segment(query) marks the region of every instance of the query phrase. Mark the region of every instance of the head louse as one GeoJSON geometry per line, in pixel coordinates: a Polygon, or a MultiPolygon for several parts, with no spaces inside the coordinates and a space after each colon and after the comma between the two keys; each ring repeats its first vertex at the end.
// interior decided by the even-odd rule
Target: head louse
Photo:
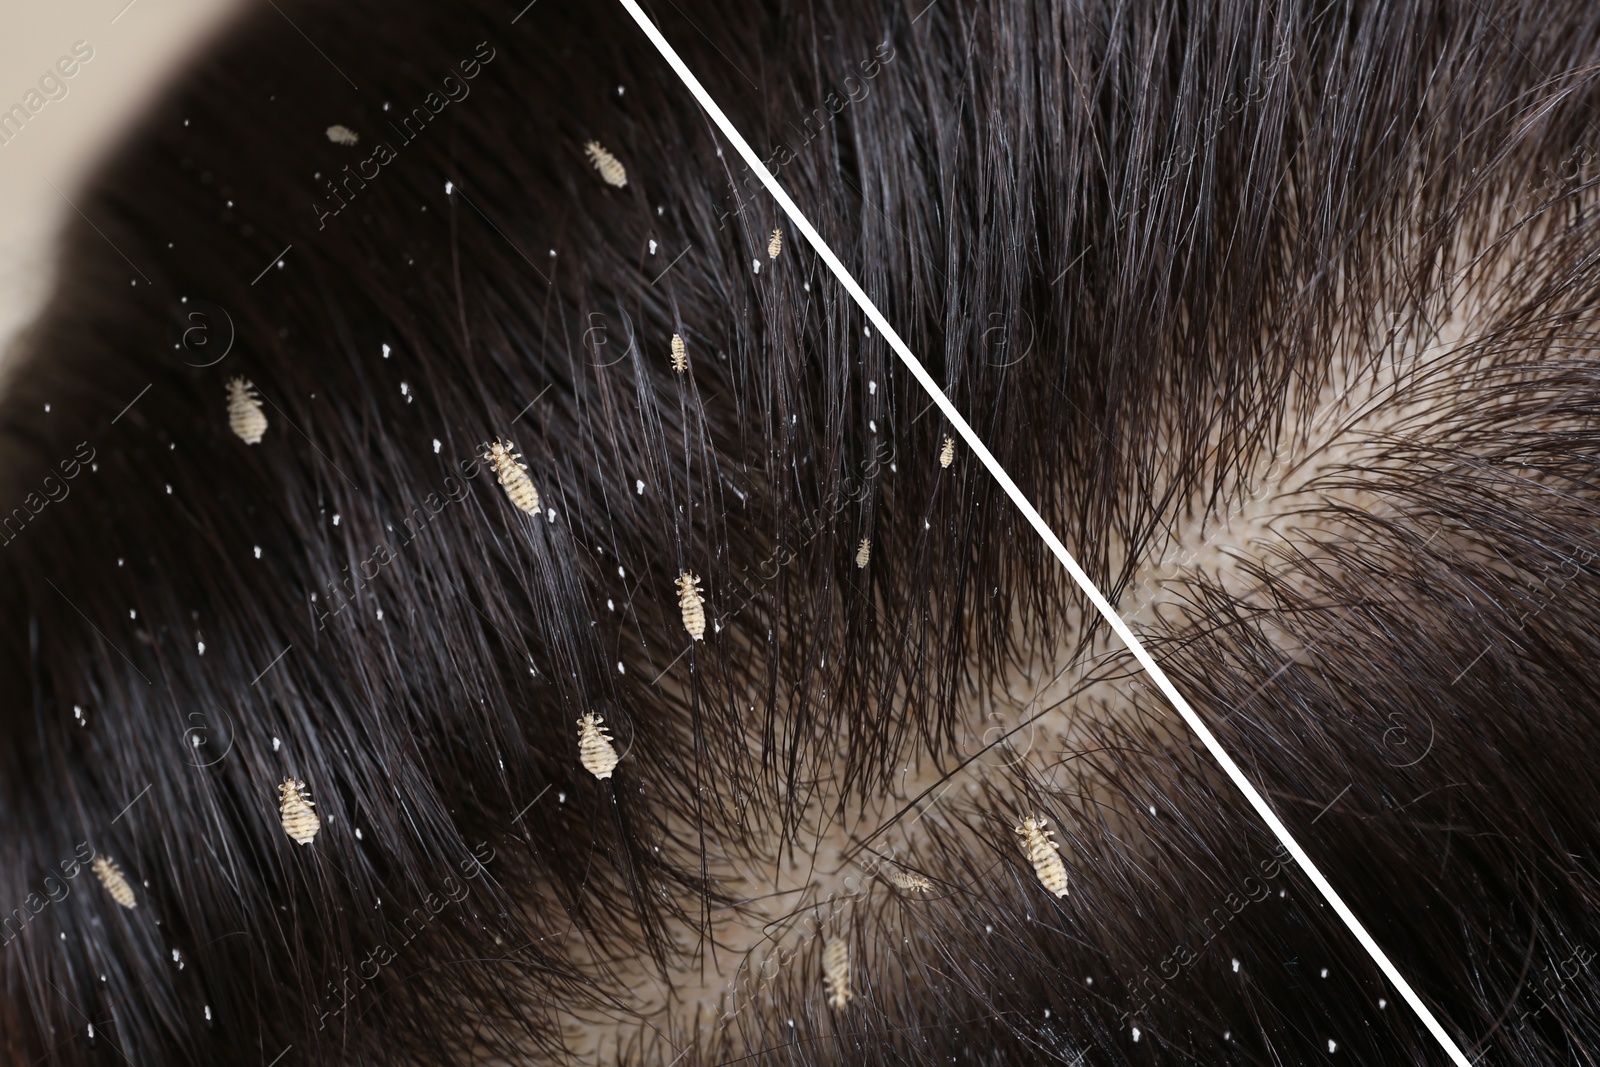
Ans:
{"type": "Polygon", "coordinates": [[[671,340],[671,362],[673,370],[680,374],[685,373],[688,367],[686,345],[680,334],[674,333],[671,340]]]}
{"type": "Polygon", "coordinates": [[[768,249],[769,258],[776,259],[781,252],[783,236],[781,228],[775,228],[772,232],[771,236],[769,240],[768,249]]]}
{"type": "Polygon", "coordinates": [[[591,140],[585,144],[585,152],[598,173],[607,184],[617,188],[624,188],[627,184],[626,170],[618,159],[597,141],[591,140]]]}
{"type": "Polygon", "coordinates": [[[593,713],[586,713],[577,723],[579,730],[579,752],[581,765],[598,779],[610,779],[619,759],[607,730],[603,725],[603,718],[593,713]]]}
{"type": "Polygon", "coordinates": [[[500,484],[513,504],[526,513],[537,514],[540,506],[539,495],[528,474],[526,465],[520,462],[521,456],[513,450],[515,446],[510,442],[497,438],[482,456],[493,466],[500,484]]]}
{"type": "Polygon", "coordinates": [[[679,603],[684,627],[694,641],[699,641],[703,639],[706,623],[702,597],[698,588],[700,579],[690,572],[683,572],[675,581],[679,594],[679,603]]]}
{"type": "Polygon", "coordinates": [[[867,537],[863,537],[859,543],[855,557],[855,563],[858,569],[864,569],[868,564],[870,560],[871,548],[871,539],[867,537]]]}
{"type": "Polygon", "coordinates": [[[955,451],[955,443],[953,437],[947,435],[945,438],[939,454],[939,461],[941,468],[949,468],[953,463],[955,451]]]}
{"type": "Polygon", "coordinates": [[[1047,821],[1041,816],[1024,816],[1014,831],[1023,838],[1023,847],[1041,884],[1057,898],[1068,896],[1068,875],[1063,862],[1058,854],[1059,845],[1050,839],[1054,832],[1046,829],[1047,821]]]}
{"type": "Polygon", "coordinates": [[[280,784],[280,813],[282,828],[291,839],[302,845],[312,844],[320,829],[320,820],[313,809],[314,803],[310,798],[303,782],[289,777],[280,784]]]}
{"type": "Polygon", "coordinates": [[[835,1009],[840,1009],[846,1006],[852,998],[850,978],[850,957],[848,943],[840,938],[829,938],[825,943],[822,958],[823,978],[829,1006],[835,1009]]]}
{"type": "Polygon", "coordinates": [[[885,877],[897,888],[907,891],[926,892],[932,890],[932,883],[926,878],[911,871],[898,868],[890,867],[884,871],[885,877]]]}
{"type": "Polygon", "coordinates": [[[97,856],[92,865],[92,869],[103,886],[116,903],[127,909],[137,908],[136,893],[116,862],[106,856],[97,856]]]}
{"type": "Polygon", "coordinates": [[[268,426],[268,422],[262,409],[262,402],[249,381],[242,377],[235,377],[227,383],[229,424],[233,433],[247,444],[260,443],[268,426]]]}

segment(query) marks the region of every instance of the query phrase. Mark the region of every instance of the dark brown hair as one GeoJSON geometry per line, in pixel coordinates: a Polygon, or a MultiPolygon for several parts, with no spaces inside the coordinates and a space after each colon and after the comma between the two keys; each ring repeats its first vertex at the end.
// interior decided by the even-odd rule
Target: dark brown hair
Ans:
{"type": "MultiPolygon", "coordinates": [[[[1444,1054],[1137,670],[967,450],[938,462],[948,427],[619,7],[604,2],[276,3],[210,49],[81,195],[56,294],[0,404],[0,817],[0,1049],[12,1063],[340,1063],[592,1058],[657,1063],[1440,1063],[1444,1054]],[[1069,872],[1068,896],[1041,887],[1014,827],[1045,817],[1069,872]],[[520,511],[481,456],[502,435],[523,454],[541,506],[520,511]],[[269,428],[255,446],[229,432],[226,381],[239,375],[258,389],[269,428]],[[582,769],[576,721],[600,714],[622,759],[608,780],[582,769]],[[280,827],[278,786],[303,780],[321,830],[303,846],[280,827]],[[95,854],[115,856],[138,898],[127,910],[82,875],[95,854]],[[827,1005],[821,946],[849,943],[849,1003],[827,1005]],[[675,579],[702,578],[705,640],[685,634],[675,579]],[[618,158],[627,185],[603,182],[583,150],[596,140],[618,158]]],[[[1458,1042],[1487,1063],[1587,1063],[1600,1050],[1593,951],[1600,650],[1594,145],[1598,8],[1585,3],[938,3],[660,5],[652,16],[1024,490],[1133,625],[1458,1042]]]]}

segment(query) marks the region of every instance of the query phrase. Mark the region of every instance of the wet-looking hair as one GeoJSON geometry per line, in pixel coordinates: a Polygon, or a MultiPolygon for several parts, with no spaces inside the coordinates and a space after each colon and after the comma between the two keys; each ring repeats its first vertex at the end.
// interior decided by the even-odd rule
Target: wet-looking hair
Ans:
{"type": "MultiPolygon", "coordinates": [[[[275,2],[211,47],[75,201],[57,292],[0,399],[0,1054],[7,1063],[1269,1064],[1445,1062],[1443,1053],[618,4],[604,0],[275,2]]],[[[1595,145],[1600,9],[1586,2],[869,2],[801,4],[651,4],[661,29],[1459,1043],[1482,1063],[1585,1064],[1600,1054],[1598,898],[1600,384],[1595,145]]]]}

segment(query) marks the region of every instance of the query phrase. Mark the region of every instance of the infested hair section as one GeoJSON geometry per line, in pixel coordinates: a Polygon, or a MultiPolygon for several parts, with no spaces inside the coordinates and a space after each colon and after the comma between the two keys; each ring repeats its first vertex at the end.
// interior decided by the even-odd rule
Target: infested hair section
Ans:
{"type": "MultiPolygon", "coordinates": [[[[86,477],[0,532],[1,811],[6,815],[0,1049],[15,1059],[204,1062],[292,1045],[311,1062],[574,1059],[626,1062],[1310,1062],[1334,1049],[1367,1062],[1432,1062],[1438,1052],[1134,666],[804,242],[782,242],[783,221],[620,10],[548,0],[511,23],[492,5],[291,5],[250,22],[154,114],[81,202],[100,228],[72,235],[61,291],[0,407],[0,489],[24,502],[86,441],[86,477]],[[134,909],[113,890],[62,895],[40,881],[89,837],[141,879],[134,909]],[[172,318],[207,300],[235,342],[219,364],[186,349],[172,318]],[[379,170],[344,167],[331,119],[384,159],[379,170]],[[304,33],[327,50],[329,66],[303,65],[304,33]],[[154,280],[129,288],[124,253],[154,280]]],[[[1595,15],[1582,6],[1476,8],[1046,4],[804,9],[724,4],[659,23],[823,234],[1453,1032],[1508,1062],[1564,1062],[1593,1051],[1593,979],[1567,978],[1560,1010],[1533,1011],[1527,978],[1581,950],[1595,899],[1594,762],[1595,234],[1593,177],[1573,165],[1595,103],[1595,15]]]]}

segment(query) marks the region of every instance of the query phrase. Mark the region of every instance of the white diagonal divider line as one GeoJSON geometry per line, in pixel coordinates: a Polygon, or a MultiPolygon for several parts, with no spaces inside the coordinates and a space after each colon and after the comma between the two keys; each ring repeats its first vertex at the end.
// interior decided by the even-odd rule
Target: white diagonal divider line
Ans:
{"type": "Polygon", "coordinates": [[[617,0],[624,7],[771,194],[908,369],[1066,569],[1069,574],[1287,850],[1458,1067],[1471,1067],[1471,1063],[1262,797],[1047,524],[863,290],[634,0],[617,0]]]}

